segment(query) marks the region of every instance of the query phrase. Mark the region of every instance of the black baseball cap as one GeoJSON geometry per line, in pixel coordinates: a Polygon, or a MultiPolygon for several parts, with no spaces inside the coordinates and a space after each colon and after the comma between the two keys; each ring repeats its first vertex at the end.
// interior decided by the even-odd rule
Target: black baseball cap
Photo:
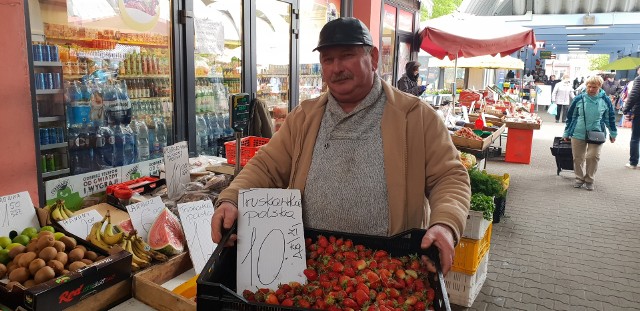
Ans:
{"type": "Polygon", "coordinates": [[[317,47],[312,50],[315,51],[323,47],[338,45],[364,45],[373,46],[373,40],[369,30],[365,24],[357,18],[349,17],[341,17],[325,24],[321,30],[320,33],[317,47]]]}

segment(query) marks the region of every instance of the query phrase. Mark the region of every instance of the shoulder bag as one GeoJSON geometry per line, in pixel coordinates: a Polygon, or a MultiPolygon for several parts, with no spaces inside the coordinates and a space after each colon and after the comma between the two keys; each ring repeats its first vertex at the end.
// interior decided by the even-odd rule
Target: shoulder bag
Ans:
{"type": "MultiPolygon", "coordinates": [[[[594,144],[603,144],[606,140],[606,136],[604,132],[598,131],[591,131],[587,130],[586,133],[585,140],[587,143],[594,144]]],[[[582,98],[583,106],[583,117],[585,125],[585,129],[587,125],[586,120],[586,112],[584,98],[582,98]]]]}

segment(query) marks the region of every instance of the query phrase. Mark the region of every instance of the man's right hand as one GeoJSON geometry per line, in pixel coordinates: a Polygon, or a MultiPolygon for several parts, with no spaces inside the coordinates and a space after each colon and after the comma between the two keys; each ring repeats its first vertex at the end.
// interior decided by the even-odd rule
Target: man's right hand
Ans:
{"type": "MultiPolygon", "coordinates": [[[[222,202],[215,211],[212,217],[211,224],[211,237],[214,243],[219,244],[221,241],[223,236],[222,229],[228,230],[232,227],[238,216],[238,210],[232,203],[228,202],[222,202]]],[[[237,238],[237,234],[232,234],[230,238],[227,242],[225,246],[233,246],[237,238]]]]}

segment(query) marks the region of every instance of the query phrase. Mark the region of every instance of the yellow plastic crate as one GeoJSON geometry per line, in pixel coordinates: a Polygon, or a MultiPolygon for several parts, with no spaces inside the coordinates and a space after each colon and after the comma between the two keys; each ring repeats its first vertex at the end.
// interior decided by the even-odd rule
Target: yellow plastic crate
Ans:
{"type": "Polygon", "coordinates": [[[462,238],[456,247],[454,259],[452,267],[452,271],[465,273],[468,274],[475,274],[484,256],[489,250],[492,230],[492,224],[490,224],[485,233],[482,239],[478,240],[462,238]]]}

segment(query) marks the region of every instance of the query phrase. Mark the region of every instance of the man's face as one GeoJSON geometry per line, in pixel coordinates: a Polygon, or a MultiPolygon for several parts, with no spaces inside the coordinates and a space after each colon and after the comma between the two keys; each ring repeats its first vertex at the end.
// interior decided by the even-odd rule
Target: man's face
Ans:
{"type": "Polygon", "coordinates": [[[370,54],[365,53],[363,46],[355,45],[346,45],[342,46],[332,46],[320,49],[320,62],[322,66],[323,79],[327,84],[331,93],[338,101],[348,103],[354,103],[363,99],[370,91],[373,85],[373,80],[378,64],[378,52],[377,48],[373,47],[370,54]]]}
{"type": "Polygon", "coordinates": [[[595,83],[588,83],[586,86],[586,90],[588,95],[593,96],[597,95],[599,91],[600,87],[601,86],[595,83]]]}

